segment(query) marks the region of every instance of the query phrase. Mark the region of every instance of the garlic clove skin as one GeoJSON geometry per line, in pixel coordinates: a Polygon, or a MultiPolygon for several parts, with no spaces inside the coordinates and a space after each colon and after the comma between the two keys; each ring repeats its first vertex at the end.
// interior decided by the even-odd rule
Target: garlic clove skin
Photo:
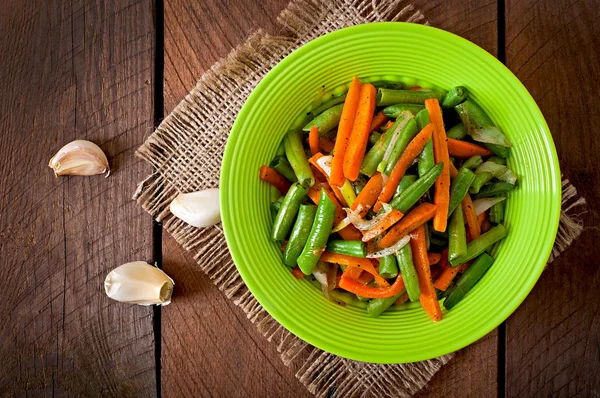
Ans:
{"type": "Polygon", "coordinates": [[[160,269],[145,262],[141,261],[137,261],[124,264],[111,271],[107,276],[104,283],[105,293],[111,298],[117,301],[147,306],[152,305],[166,305],[170,303],[172,294],[174,287],[174,281],[160,269]]]}
{"type": "Polygon", "coordinates": [[[106,178],[110,173],[110,169],[107,158],[102,149],[92,142],[85,140],[75,140],[62,147],[51,159],[48,166],[54,170],[55,176],[68,175],[77,175],[88,176],[106,173],[106,178]]]}
{"type": "Polygon", "coordinates": [[[204,190],[190,193],[181,193],[170,203],[170,211],[174,216],[195,227],[206,227],[214,225],[221,221],[219,194],[219,188],[212,188],[204,190]]]}

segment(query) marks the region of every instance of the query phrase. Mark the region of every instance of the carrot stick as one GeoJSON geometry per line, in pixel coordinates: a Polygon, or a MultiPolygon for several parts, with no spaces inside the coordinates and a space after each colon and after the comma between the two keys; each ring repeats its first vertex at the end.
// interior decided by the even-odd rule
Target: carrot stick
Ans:
{"type": "Polygon", "coordinates": [[[319,137],[319,147],[322,152],[326,153],[330,153],[334,150],[335,142],[332,140],[326,137],[319,137]]]}
{"type": "Polygon", "coordinates": [[[338,286],[343,289],[355,294],[368,298],[385,298],[392,297],[400,293],[405,288],[403,279],[401,277],[397,277],[393,285],[386,287],[374,287],[366,286],[350,278],[344,273],[340,279],[338,286]]]}
{"type": "Polygon", "coordinates": [[[295,266],[291,271],[292,275],[297,279],[301,279],[305,277],[305,275],[300,269],[298,266],[295,266]]]}
{"type": "Polygon", "coordinates": [[[394,305],[401,305],[408,301],[409,297],[408,298],[408,293],[404,292],[394,303],[394,305]]]}
{"type": "Polygon", "coordinates": [[[441,261],[442,258],[442,254],[438,253],[428,253],[428,258],[430,265],[437,264],[441,261]]]}
{"type": "Polygon", "coordinates": [[[369,283],[373,280],[374,276],[369,273],[365,271],[361,271],[361,274],[356,280],[361,283],[365,285],[369,283]]]}
{"type": "Polygon", "coordinates": [[[362,207],[360,214],[361,217],[364,217],[375,203],[383,187],[383,179],[381,173],[375,173],[369,180],[357,197],[352,206],[352,210],[356,210],[360,204],[362,207]]]}
{"type": "MultiPolygon", "coordinates": [[[[337,200],[330,186],[325,183],[317,183],[308,190],[308,195],[315,204],[318,205],[320,198],[320,190],[323,188],[336,207],[336,212],[334,220],[335,225],[339,224],[346,216],[346,214],[337,200]]],[[[338,232],[342,239],[347,240],[362,240],[362,233],[351,224],[338,232]]]]}
{"type": "Polygon", "coordinates": [[[419,86],[414,86],[412,87],[408,90],[415,91],[419,91],[423,89],[419,86]]]}
{"type": "MultiPolygon", "coordinates": [[[[345,271],[346,275],[351,278],[358,281],[363,274],[364,274],[362,269],[356,265],[351,265],[347,267],[345,271]]],[[[372,278],[371,274],[365,273],[368,274],[372,278]]]]}
{"type": "Polygon", "coordinates": [[[276,187],[282,195],[285,195],[291,186],[291,183],[283,176],[275,170],[263,164],[260,169],[260,178],[276,187]]]}
{"type": "Polygon", "coordinates": [[[445,131],[440,107],[437,99],[426,99],[425,106],[429,113],[431,125],[433,126],[433,133],[432,138],[434,150],[434,158],[436,163],[443,162],[444,166],[441,174],[435,182],[434,202],[438,207],[433,223],[434,229],[439,232],[445,232],[447,225],[448,213],[450,194],[450,163],[445,131]]]}
{"type": "Polygon", "coordinates": [[[414,231],[410,241],[413,256],[413,260],[419,281],[419,285],[421,292],[419,299],[424,310],[427,314],[435,323],[442,319],[442,313],[437,298],[436,291],[431,278],[431,273],[430,266],[427,255],[427,250],[425,238],[425,230],[422,224],[414,231]]]}
{"type": "Polygon", "coordinates": [[[392,197],[401,179],[416,157],[420,154],[427,143],[432,136],[432,129],[431,125],[428,125],[418,133],[408,145],[402,154],[400,158],[392,170],[386,183],[383,188],[378,200],[379,203],[375,206],[374,210],[378,212],[383,203],[387,203],[392,197]]]}
{"type": "Polygon", "coordinates": [[[313,156],[320,152],[319,143],[319,132],[317,127],[313,125],[310,129],[309,136],[309,145],[311,152],[313,156]]]}
{"type": "Polygon", "coordinates": [[[485,211],[478,216],[477,217],[478,223],[480,227],[481,228],[487,218],[487,211],[485,211]]]}
{"type": "Polygon", "coordinates": [[[449,155],[453,157],[463,159],[467,159],[473,156],[478,155],[483,156],[491,156],[493,153],[486,148],[476,144],[460,140],[449,138],[447,138],[447,143],[449,155]]]}
{"type": "Polygon", "coordinates": [[[310,167],[317,182],[327,182],[327,179],[325,175],[318,169],[311,164],[309,164],[310,167]]]}
{"type": "Polygon", "coordinates": [[[468,229],[469,235],[472,240],[477,239],[481,234],[481,227],[478,221],[478,218],[475,212],[474,206],[470,196],[467,192],[465,197],[461,203],[468,229]]]}
{"type": "Polygon", "coordinates": [[[353,78],[347,95],[343,107],[333,152],[333,157],[331,171],[331,182],[340,188],[344,183],[344,173],[343,169],[345,154],[349,144],[358,107],[361,89],[361,83],[355,75],[353,78]]]}
{"type": "MultiPolygon", "coordinates": [[[[440,290],[446,291],[456,276],[460,272],[464,272],[472,262],[468,262],[456,267],[452,267],[448,266],[444,269],[435,282],[433,286],[440,290]]],[[[445,259],[446,265],[447,263],[447,259],[445,259]]]]}
{"type": "Polygon", "coordinates": [[[390,122],[386,122],[388,123],[386,124],[384,129],[387,130],[395,123],[392,121],[388,121],[390,122]]]}
{"type": "Polygon", "coordinates": [[[451,162],[450,163],[450,174],[452,178],[454,178],[458,175],[458,171],[455,165],[451,162]]]}
{"type": "Polygon", "coordinates": [[[357,266],[362,270],[367,272],[373,276],[378,286],[385,287],[389,286],[389,284],[386,280],[381,277],[369,259],[364,258],[360,258],[342,254],[336,253],[327,252],[323,252],[320,257],[320,261],[331,263],[336,263],[341,265],[350,266],[357,266]]]}
{"type": "Polygon", "coordinates": [[[359,103],[353,125],[347,148],[344,157],[343,172],[345,177],[354,182],[358,177],[360,168],[366,151],[371,124],[376,101],[376,90],[374,86],[370,84],[365,84],[361,86],[359,103]]]}
{"type": "MultiPolygon", "coordinates": [[[[316,168],[322,174],[327,177],[327,174],[325,172],[322,167],[318,164],[317,160],[319,160],[324,155],[318,152],[308,159],[310,165],[316,168]]],[[[331,183],[331,179],[327,178],[331,189],[342,206],[347,206],[345,199],[342,194],[338,187],[332,184],[331,183]]]]}
{"type": "Polygon", "coordinates": [[[399,211],[394,209],[390,212],[391,213],[364,234],[362,239],[364,243],[371,240],[384,232],[391,227],[403,217],[403,214],[399,211]]]}
{"type": "Polygon", "coordinates": [[[426,202],[421,204],[411,211],[401,220],[390,229],[380,242],[380,247],[385,248],[389,247],[395,244],[403,237],[432,218],[436,212],[437,206],[426,202]]]}
{"type": "Polygon", "coordinates": [[[380,111],[372,120],[370,127],[370,132],[377,130],[386,123],[389,119],[388,117],[383,114],[383,111],[380,111]]]}

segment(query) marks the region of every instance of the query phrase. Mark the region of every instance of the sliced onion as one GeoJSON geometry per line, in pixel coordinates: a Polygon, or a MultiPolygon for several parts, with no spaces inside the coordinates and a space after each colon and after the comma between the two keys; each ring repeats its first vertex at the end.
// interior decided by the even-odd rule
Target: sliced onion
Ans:
{"type": "Polygon", "coordinates": [[[380,212],[377,216],[370,220],[365,220],[360,217],[360,211],[354,211],[348,208],[344,208],[352,224],[358,229],[363,231],[368,230],[372,228],[380,222],[386,217],[390,214],[393,209],[388,203],[383,204],[383,212],[380,212]]]}
{"type": "Polygon", "coordinates": [[[489,198],[483,198],[477,199],[473,201],[473,205],[477,216],[481,215],[484,212],[496,204],[506,199],[505,197],[491,197],[489,198]]]}
{"type": "Polygon", "coordinates": [[[491,161],[487,161],[482,164],[475,170],[475,174],[480,174],[485,172],[489,172],[491,174],[495,177],[497,177],[502,174],[507,170],[507,166],[501,165],[491,161]]]}
{"type": "Polygon", "coordinates": [[[316,162],[321,168],[324,172],[327,178],[329,178],[331,173],[331,168],[332,156],[328,155],[329,156],[323,156],[319,158],[316,162]]]}
{"type": "Polygon", "coordinates": [[[512,170],[511,170],[507,168],[505,172],[497,177],[500,180],[514,185],[516,182],[518,178],[517,177],[512,170]]]}
{"type": "Polygon", "coordinates": [[[391,153],[402,131],[411,118],[415,118],[410,111],[405,110],[400,113],[396,119],[403,118],[394,131],[392,138],[389,145],[384,154],[382,161],[382,163],[387,164],[391,155],[391,153]]]}
{"type": "Polygon", "coordinates": [[[489,126],[481,128],[472,130],[471,137],[476,141],[480,142],[493,144],[505,147],[512,147],[512,144],[508,138],[504,134],[500,129],[494,126],[489,126]]]}
{"type": "Polygon", "coordinates": [[[390,247],[381,250],[376,252],[367,254],[366,258],[380,258],[389,255],[395,254],[406,245],[410,241],[411,237],[410,235],[406,235],[397,242],[397,243],[390,247]]]}
{"type": "Polygon", "coordinates": [[[338,265],[333,263],[327,263],[319,261],[315,267],[312,273],[313,277],[319,282],[323,294],[328,300],[340,305],[345,305],[345,303],[332,297],[330,293],[336,286],[336,280],[338,268],[338,265]]]}

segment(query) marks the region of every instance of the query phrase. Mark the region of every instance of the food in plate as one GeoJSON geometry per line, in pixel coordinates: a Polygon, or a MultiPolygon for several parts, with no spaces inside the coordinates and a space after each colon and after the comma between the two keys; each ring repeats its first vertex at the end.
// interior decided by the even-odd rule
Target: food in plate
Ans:
{"type": "Polygon", "coordinates": [[[448,91],[391,85],[385,82],[363,83],[355,76],[345,93],[320,102],[306,116],[310,121],[301,129],[287,131],[275,160],[260,168],[260,178],[273,185],[282,196],[271,204],[273,219],[271,238],[281,246],[283,262],[299,280],[309,275],[317,281],[327,299],[343,305],[348,301],[349,293],[365,303],[368,315],[377,316],[395,304],[400,305],[408,301],[419,302],[432,321],[440,321],[443,316],[439,300],[448,311],[463,298],[494,262],[495,245],[508,234],[503,224],[506,194],[515,188],[518,177],[506,166],[512,143],[469,95],[465,87],[457,86],[448,91]]]}

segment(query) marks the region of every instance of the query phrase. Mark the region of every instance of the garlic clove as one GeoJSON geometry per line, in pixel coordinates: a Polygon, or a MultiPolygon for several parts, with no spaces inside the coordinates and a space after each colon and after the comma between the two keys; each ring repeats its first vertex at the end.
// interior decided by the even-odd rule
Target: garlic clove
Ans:
{"type": "Polygon", "coordinates": [[[170,211],[174,216],[195,227],[205,227],[217,224],[221,221],[219,197],[219,188],[212,188],[204,190],[190,193],[181,193],[170,203],[170,211]]]}
{"type": "Polygon", "coordinates": [[[50,160],[49,165],[54,171],[55,176],[66,175],[79,175],[88,176],[106,173],[106,178],[110,174],[110,170],[107,158],[102,149],[92,142],[84,140],[75,140],[62,147],[50,160]]]}
{"type": "Polygon", "coordinates": [[[166,305],[170,303],[174,285],[174,281],[160,269],[145,262],[141,261],[137,261],[124,264],[111,271],[106,278],[104,284],[106,294],[111,298],[117,301],[147,306],[155,304],[166,305]]]}

